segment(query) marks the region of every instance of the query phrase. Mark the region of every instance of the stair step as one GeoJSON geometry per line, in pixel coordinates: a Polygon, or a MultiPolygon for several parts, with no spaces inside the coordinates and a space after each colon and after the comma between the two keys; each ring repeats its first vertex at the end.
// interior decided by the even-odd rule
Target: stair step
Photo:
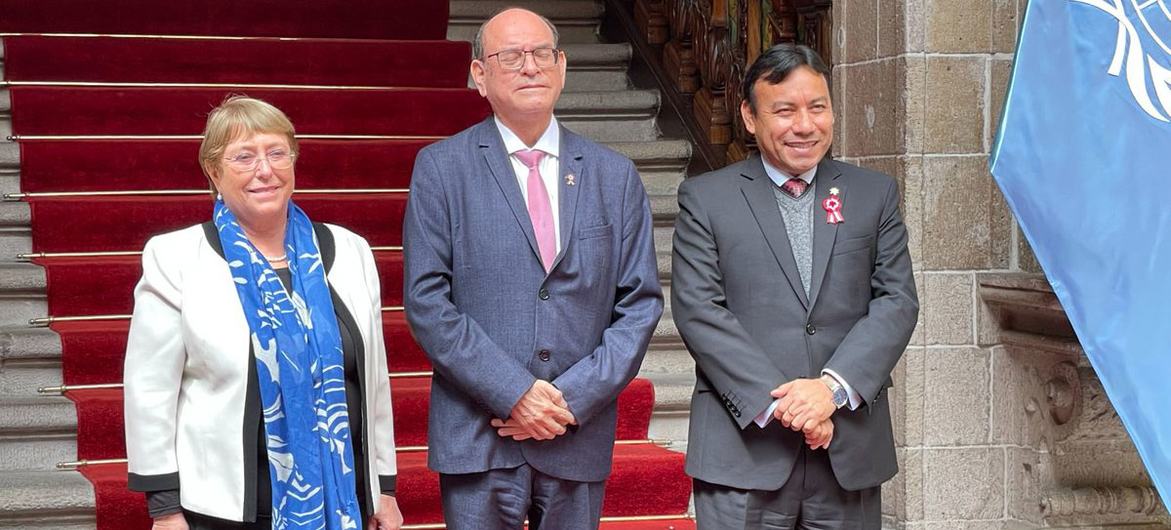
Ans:
{"type": "MultiPolygon", "coordinates": [[[[686,441],[688,436],[690,399],[695,385],[695,372],[664,372],[644,374],[654,383],[656,390],[656,404],[648,431],[651,438],[679,441],[686,441]]],[[[672,444],[671,449],[682,452],[686,450],[686,442],[672,444]]]]}
{"type": "MultiPolygon", "coordinates": [[[[19,174],[20,164],[20,145],[0,137],[0,176],[1,174],[6,182],[10,177],[14,177],[19,174]]],[[[1,191],[5,193],[16,190],[3,189],[1,191]]]]}
{"type": "Polygon", "coordinates": [[[250,0],[248,13],[258,13],[264,16],[241,16],[237,11],[239,4],[236,0],[214,0],[198,2],[159,2],[155,0],[121,0],[101,9],[88,9],[78,14],[74,0],[39,0],[35,2],[5,2],[4,17],[0,19],[0,33],[59,33],[244,36],[317,38],[401,39],[422,40],[442,38],[446,22],[445,9],[436,9],[436,1],[396,2],[391,9],[384,0],[320,0],[290,3],[280,0],[250,0]]]}
{"type": "MultiPolygon", "coordinates": [[[[126,458],[126,453],[123,420],[124,396],[122,388],[71,389],[66,395],[77,405],[76,417],[64,416],[51,420],[53,424],[66,423],[63,435],[73,438],[69,423],[75,424],[77,445],[77,458],[88,460],[126,458]]],[[[402,377],[391,380],[392,400],[394,404],[395,447],[427,446],[427,428],[431,381],[431,377],[402,377]]],[[[635,379],[618,397],[619,414],[616,432],[619,440],[645,440],[655,391],[646,379],[635,379]]],[[[23,409],[12,410],[14,420],[20,420],[23,409]]],[[[0,408],[0,421],[5,421],[4,411],[0,408]]]]}
{"type": "Polygon", "coordinates": [[[207,112],[220,103],[228,94],[243,92],[271,103],[289,115],[299,134],[348,135],[443,136],[456,133],[481,120],[489,114],[487,102],[477,92],[464,88],[319,89],[299,88],[234,89],[230,87],[63,87],[26,85],[9,88],[8,92],[13,103],[12,128],[21,135],[199,135],[205,126],[207,112]]]}
{"type": "MultiPolygon", "coordinates": [[[[18,86],[9,90],[16,103],[12,126],[20,135],[196,135],[203,129],[206,111],[219,103],[232,88],[82,87],[18,86]]],[[[475,91],[463,89],[397,89],[351,90],[291,88],[246,90],[248,94],[267,100],[288,114],[301,134],[362,135],[450,135],[463,129],[488,115],[487,103],[475,91]],[[466,108],[465,112],[453,112],[452,108],[466,108]]],[[[658,91],[652,90],[563,92],[554,112],[568,128],[600,142],[645,141],[658,139],[658,130],[655,121],[660,103],[658,91]]]]}
{"type": "Polygon", "coordinates": [[[604,2],[597,0],[520,0],[516,1],[502,0],[451,0],[450,5],[447,39],[453,40],[472,41],[481,24],[496,13],[508,7],[521,7],[542,14],[551,20],[558,29],[561,44],[597,42],[597,28],[605,12],[604,2]]]}
{"type": "Polygon", "coordinates": [[[31,216],[30,209],[26,203],[0,200],[0,261],[13,260],[17,254],[28,251],[31,246],[28,233],[31,216]]]}
{"type": "Polygon", "coordinates": [[[649,141],[658,139],[659,135],[656,122],[660,101],[658,92],[654,90],[628,90],[622,91],[566,92],[562,94],[554,113],[567,128],[601,143],[616,142],[649,141]]]}
{"type": "MultiPolygon", "coordinates": [[[[207,220],[211,213],[210,199],[203,195],[169,196],[106,197],[99,200],[83,197],[43,197],[30,201],[37,222],[34,226],[34,251],[39,252],[79,252],[141,249],[151,235],[187,227],[207,220]],[[78,230],[79,215],[85,217],[87,224],[85,231],[78,230]]],[[[401,246],[401,225],[406,204],[406,193],[322,194],[299,196],[297,203],[314,220],[320,222],[339,222],[367,239],[372,246],[401,246]]]]}
{"type": "MultiPolygon", "coordinates": [[[[22,143],[24,192],[73,192],[149,190],[204,189],[207,181],[193,164],[200,140],[175,140],[158,138],[138,140],[29,140],[22,143]],[[111,151],[123,155],[111,159],[111,151]]],[[[300,151],[297,168],[298,189],[375,188],[407,188],[417,152],[432,140],[321,140],[308,139],[299,141],[300,151]]],[[[648,194],[675,196],[678,185],[682,180],[691,152],[690,143],[680,140],[656,140],[643,142],[613,142],[604,144],[636,162],[648,194]]]]}
{"type": "Polygon", "coordinates": [[[56,463],[74,459],[76,455],[76,411],[72,402],[62,397],[33,396],[29,397],[0,397],[0,475],[17,470],[53,470],[56,463]]]}
{"type": "MultiPolygon", "coordinates": [[[[693,373],[695,368],[694,360],[681,342],[665,341],[659,344],[653,344],[651,348],[647,353],[639,373],[641,377],[651,378],[664,374],[693,373]]],[[[668,405],[673,402],[664,399],[663,404],[668,405]]],[[[678,336],[670,338],[678,340],[678,336]]]]}
{"type": "MultiPolygon", "coordinates": [[[[38,313],[43,315],[46,308],[44,292],[44,282],[42,272],[36,267],[26,263],[0,261],[0,303],[4,309],[0,313],[0,327],[27,325],[29,319],[36,318],[38,313]]],[[[4,223],[0,219],[0,227],[4,223]]]]}
{"type": "Polygon", "coordinates": [[[630,84],[627,74],[632,53],[630,45],[626,43],[608,44],[597,43],[593,44],[566,44],[561,47],[566,53],[568,68],[564,91],[568,92],[595,91],[608,91],[629,90],[630,84]]]}
{"type": "Polygon", "coordinates": [[[646,191],[651,197],[662,196],[669,197],[672,202],[676,201],[678,187],[685,177],[685,173],[691,154],[691,144],[684,140],[660,139],[651,141],[627,142],[610,142],[605,145],[635,161],[646,191]]]}
{"type": "Polygon", "coordinates": [[[81,475],[74,472],[48,471],[0,471],[0,491],[4,492],[4,501],[0,503],[0,529],[17,529],[91,530],[95,527],[94,520],[95,497],[92,485],[81,475]]]}
{"type": "MultiPolygon", "coordinates": [[[[24,325],[20,326],[0,327],[0,399],[35,396],[37,388],[62,385],[61,362],[61,343],[57,335],[47,328],[31,328],[24,325]]],[[[4,466],[3,459],[0,459],[0,469],[4,466]]],[[[5,427],[0,423],[0,431],[5,427]]]]}
{"type": "MultiPolygon", "coordinates": [[[[672,244],[674,232],[674,228],[673,221],[667,220],[656,219],[653,231],[653,237],[656,254],[656,258],[660,281],[666,289],[671,277],[672,244]]],[[[673,206],[677,211],[677,203],[673,206]]]]}
{"type": "MultiPolygon", "coordinates": [[[[129,314],[133,312],[133,290],[142,275],[141,255],[104,255],[82,257],[37,258],[35,264],[28,264],[42,272],[50,286],[47,296],[48,315],[106,315],[129,314]]],[[[402,251],[379,251],[374,253],[375,262],[381,282],[383,306],[401,306],[403,300],[402,251]]],[[[0,280],[0,293],[5,292],[6,284],[0,280]]]]}
{"type": "MultiPolygon", "coordinates": [[[[64,383],[70,385],[100,384],[119,382],[123,379],[123,368],[129,325],[129,319],[120,320],[57,322],[50,325],[50,332],[60,336],[64,383]]],[[[402,312],[382,312],[383,328],[388,356],[388,366],[391,373],[430,371],[431,367],[425,355],[413,340],[402,312]]]]}
{"type": "MultiPolygon", "coordinates": [[[[683,514],[687,509],[691,483],[684,474],[682,457],[678,454],[650,444],[615,447],[613,472],[608,480],[603,511],[603,517],[651,515],[662,512],[683,514]]],[[[425,452],[398,454],[398,489],[401,493],[399,503],[408,524],[434,523],[440,521],[438,489],[438,476],[427,468],[425,452]]],[[[127,497],[132,495],[141,496],[126,491],[126,464],[102,464],[83,467],[83,472],[98,482],[97,488],[106,492],[103,501],[123,506],[141,502],[127,497]]],[[[145,503],[141,503],[140,513],[127,513],[126,528],[139,528],[145,517],[145,503]]],[[[665,526],[635,525],[618,528],[669,528],[665,526]]]]}
{"type": "Polygon", "coordinates": [[[259,84],[440,87],[459,88],[465,84],[470,47],[466,42],[442,41],[405,41],[338,39],[179,39],[154,37],[52,36],[27,35],[3,37],[5,80],[40,82],[259,84]],[[43,57],[54,57],[54,61],[44,61],[43,57]]]}
{"type": "Polygon", "coordinates": [[[37,328],[21,325],[10,327],[0,327],[0,363],[6,363],[16,361],[59,361],[61,353],[61,342],[57,334],[48,328],[37,328]]]}

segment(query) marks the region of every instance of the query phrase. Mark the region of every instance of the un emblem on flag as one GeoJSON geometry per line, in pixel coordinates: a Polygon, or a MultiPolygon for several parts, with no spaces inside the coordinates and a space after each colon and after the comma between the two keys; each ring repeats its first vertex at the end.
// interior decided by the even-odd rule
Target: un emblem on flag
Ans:
{"type": "Polygon", "coordinates": [[[1148,115],[1162,122],[1171,122],[1171,49],[1166,42],[1171,39],[1171,9],[1167,7],[1168,0],[1070,0],[1074,2],[1086,4],[1097,8],[1113,17],[1119,23],[1114,55],[1108,70],[1109,74],[1117,77],[1123,75],[1136,102],[1148,115]]]}

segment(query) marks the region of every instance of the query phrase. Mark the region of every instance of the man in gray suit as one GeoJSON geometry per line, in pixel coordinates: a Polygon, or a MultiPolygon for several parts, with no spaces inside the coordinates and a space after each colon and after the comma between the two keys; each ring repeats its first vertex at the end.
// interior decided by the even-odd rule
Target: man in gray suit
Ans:
{"type": "Polygon", "coordinates": [[[637,372],[663,307],[654,254],[649,203],[632,161],[561,127],[552,114],[566,75],[565,54],[557,49],[557,29],[546,19],[523,9],[509,9],[486,21],[475,40],[470,74],[481,94],[490,101],[494,117],[420,151],[415,164],[404,228],[405,310],[414,335],[434,365],[429,422],[429,466],[439,473],[447,529],[519,529],[527,515],[531,528],[562,530],[598,527],[605,480],[610,472],[617,416],[616,398],[637,372]]]}
{"type": "Polygon", "coordinates": [[[756,135],[761,155],[685,181],[680,187],[672,270],[672,311],[678,328],[696,362],[697,381],[692,403],[686,471],[693,477],[699,529],[818,528],[880,528],[879,486],[897,472],[886,390],[891,384],[890,375],[909,340],[917,319],[918,306],[896,181],[885,175],[828,159],[834,120],[829,90],[830,71],[811,48],[788,44],[769,49],[747,70],[741,112],[749,132],[756,135]]]}

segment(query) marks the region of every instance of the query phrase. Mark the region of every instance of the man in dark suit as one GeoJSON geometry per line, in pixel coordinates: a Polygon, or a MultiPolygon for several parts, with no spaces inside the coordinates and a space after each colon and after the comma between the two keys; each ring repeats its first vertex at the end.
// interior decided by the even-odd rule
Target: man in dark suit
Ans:
{"type": "Polygon", "coordinates": [[[663,307],[654,254],[649,201],[631,160],[561,127],[552,116],[566,73],[565,54],[557,49],[556,28],[546,19],[523,9],[508,9],[485,23],[475,41],[470,73],[481,94],[490,101],[494,117],[420,151],[415,164],[404,228],[405,309],[413,334],[434,365],[429,422],[429,466],[439,473],[447,529],[520,529],[527,515],[531,528],[566,529],[595,528],[599,523],[605,479],[610,473],[617,415],[616,398],[637,372],[663,307]]]}
{"type": "Polygon", "coordinates": [[[918,305],[896,183],[891,177],[827,158],[834,123],[827,67],[809,47],[786,44],[769,49],[747,70],[741,112],[748,130],[756,136],[761,155],[686,181],[680,186],[672,269],[672,312],[678,328],[696,362],[697,380],[692,405],[686,470],[694,478],[696,514],[700,529],[817,528],[880,528],[879,486],[897,471],[886,389],[891,385],[890,375],[908,342],[916,322],[918,305]]]}

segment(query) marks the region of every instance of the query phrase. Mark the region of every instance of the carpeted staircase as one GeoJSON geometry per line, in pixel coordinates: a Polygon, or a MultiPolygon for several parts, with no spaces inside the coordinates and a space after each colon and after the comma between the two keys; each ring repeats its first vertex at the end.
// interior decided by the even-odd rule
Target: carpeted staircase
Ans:
{"type": "MultiPolygon", "coordinates": [[[[0,142],[0,190],[12,199],[0,204],[0,511],[0,528],[149,529],[141,495],[126,492],[120,380],[132,289],[140,273],[137,252],[150,235],[208,219],[211,204],[195,159],[205,113],[231,91],[268,99],[289,114],[302,138],[297,200],[315,220],[338,222],[362,234],[374,245],[383,283],[384,314],[400,464],[400,503],[411,528],[441,528],[436,476],[425,468],[426,416],[429,364],[408,334],[401,310],[401,220],[414,153],[424,145],[478,121],[489,113],[485,102],[466,85],[469,40],[482,20],[507,4],[480,0],[389,2],[382,0],[252,1],[238,14],[230,1],[158,3],[150,0],[108,0],[84,13],[70,0],[0,0],[0,43],[3,62],[0,113],[0,142]],[[121,36],[41,35],[36,33],[116,34],[121,36]]],[[[599,42],[595,31],[604,13],[603,2],[587,0],[518,2],[551,17],[560,29],[571,69],[556,115],[569,127],[615,148],[635,160],[653,201],[660,272],[668,279],[671,226],[676,208],[674,195],[691,151],[687,142],[658,138],[658,92],[630,89],[625,72],[631,55],[628,44],[599,42]]],[[[620,416],[614,470],[604,503],[605,529],[693,528],[687,513],[690,488],[678,451],[685,447],[686,403],[693,381],[690,362],[672,326],[668,308],[639,377],[619,398],[620,416]]]]}

